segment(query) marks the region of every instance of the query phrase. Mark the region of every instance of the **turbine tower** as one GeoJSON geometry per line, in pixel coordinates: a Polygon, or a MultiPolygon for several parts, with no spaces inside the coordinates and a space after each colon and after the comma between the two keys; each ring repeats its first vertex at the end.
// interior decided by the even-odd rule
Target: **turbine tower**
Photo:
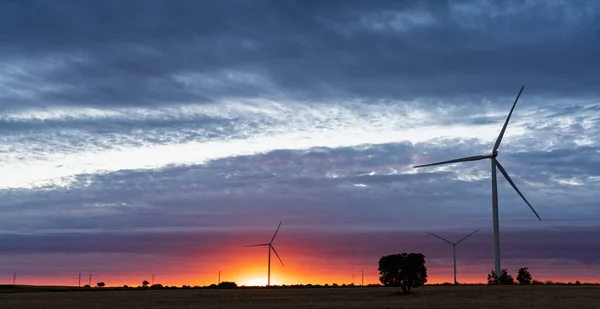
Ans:
{"type": "Polygon", "coordinates": [[[454,243],[453,243],[446,239],[442,237],[429,232],[428,233],[433,236],[438,238],[452,245],[453,247],[454,270],[454,282],[455,286],[457,284],[457,280],[456,275],[457,275],[456,266],[456,245],[460,243],[472,235],[479,231],[480,230],[477,230],[473,232],[464,237],[458,241],[454,243]]]}
{"type": "Polygon", "coordinates": [[[282,223],[282,221],[281,221],[277,229],[270,242],[268,243],[262,244],[248,245],[245,247],[251,247],[268,246],[268,281],[267,286],[270,286],[270,276],[271,250],[273,251],[283,266],[285,266],[284,265],[280,257],[276,251],[272,244],[275,238],[282,223]]]}
{"type": "Polygon", "coordinates": [[[514,109],[521,94],[525,86],[523,84],[516,98],[505,122],[492,150],[491,154],[485,155],[467,157],[429,164],[414,166],[414,168],[446,164],[471,161],[476,161],[486,159],[491,159],[491,165],[492,197],[493,227],[494,243],[495,270],[497,275],[499,276],[501,271],[500,254],[499,226],[498,209],[498,200],[497,183],[496,170],[497,168],[533,212],[540,221],[541,219],[535,210],[514,183],[504,168],[497,159],[499,147],[514,109]]]}

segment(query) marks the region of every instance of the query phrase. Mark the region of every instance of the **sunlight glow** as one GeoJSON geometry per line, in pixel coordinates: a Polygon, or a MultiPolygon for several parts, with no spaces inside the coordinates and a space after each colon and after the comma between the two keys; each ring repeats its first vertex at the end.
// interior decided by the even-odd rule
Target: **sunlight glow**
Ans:
{"type": "MultiPolygon", "coordinates": [[[[241,281],[239,285],[250,286],[266,286],[267,280],[267,278],[263,277],[253,277],[241,281]]],[[[273,281],[273,279],[271,283],[273,285],[275,285],[273,281]]]]}

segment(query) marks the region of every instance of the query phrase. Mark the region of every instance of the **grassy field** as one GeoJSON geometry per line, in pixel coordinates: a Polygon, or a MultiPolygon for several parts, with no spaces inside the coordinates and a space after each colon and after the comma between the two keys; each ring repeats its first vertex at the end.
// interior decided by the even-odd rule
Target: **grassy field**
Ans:
{"type": "Polygon", "coordinates": [[[600,308],[600,285],[563,286],[557,285],[513,286],[428,286],[415,289],[413,295],[402,295],[397,293],[398,289],[378,287],[372,288],[329,288],[275,289],[197,290],[198,289],[180,290],[69,291],[57,289],[53,291],[46,289],[30,290],[26,292],[6,291],[0,294],[0,309],[19,308],[23,309],[34,308],[142,308],[146,309],[165,308],[343,308],[600,308]]]}

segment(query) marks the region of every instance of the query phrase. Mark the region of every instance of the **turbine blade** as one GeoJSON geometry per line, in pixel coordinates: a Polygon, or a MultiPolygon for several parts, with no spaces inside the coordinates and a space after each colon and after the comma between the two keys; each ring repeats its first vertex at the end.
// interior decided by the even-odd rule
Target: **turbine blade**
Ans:
{"type": "Polygon", "coordinates": [[[473,232],[464,237],[455,243],[456,244],[458,244],[466,239],[472,235],[479,231],[480,230],[477,230],[473,232]]]}
{"type": "Polygon", "coordinates": [[[270,246],[271,248],[281,263],[283,267],[284,265],[284,264],[281,259],[274,247],[271,245],[270,246]]]}
{"type": "Polygon", "coordinates": [[[490,156],[483,156],[479,155],[481,156],[473,156],[467,157],[451,160],[435,163],[430,164],[413,166],[413,168],[416,168],[430,166],[446,164],[450,163],[463,162],[481,160],[490,158],[490,156]]]}
{"type": "Polygon", "coordinates": [[[270,242],[271,243],[272,243],[276,236],[278,232],[278,230],[279,230],[282,223],[282,221],[281,221],[277,229],[270,242]]]}
{"type": "Polygon", "coordinates": [[[427,233],[442,240],[452,245],[453,245],[453,243],[447,240],[442,237],[429,232],[427,233]]]}
{"type": "Polygon", "coordinates": [[[540,221],[541,221],[541,219],[537,212],[527,200],[512,180],[506,171],[499,162],[495,159],[494,159],[496,165],[500,171],[504,176],[506,179],[526,203],[540,221]]]}
{"type": "Polygon", "coordinates": [[[503,127],[497,139],[492,152],[495,152],[499,147],[508,124],[514,109],[521,94],[525,86],[523,84],[517,96],[509,113],[506,119],[503,127]]]}
{"type": "Polygon", "coordinates": [[[263,246],[267,246],[270,244],[256,244],[252,245],[248,245],[244,247],[254,247],[263,246]]]}

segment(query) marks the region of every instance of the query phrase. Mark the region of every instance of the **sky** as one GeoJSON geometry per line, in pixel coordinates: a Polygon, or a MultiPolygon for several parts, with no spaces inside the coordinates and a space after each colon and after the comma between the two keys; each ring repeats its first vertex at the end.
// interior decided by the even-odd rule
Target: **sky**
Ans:
{"type": "Polygon", "coordinates": [[[393,253],[416,252],[425,254],[430,282],[452,281],[452,247],[426,232],[455,241],[475,230],[481,230],[457,246],[458,282],[483,282],[493,265],[490,164],[489,160],[415,169],[415,165],[468,156],[489,154],[521,85],[525,86],[499,150],[498,159],[542,218],[541,222],[498,173],[502,266],[515,276],[519,267],[528,267],[535,280],[600,282],[600,204],[600,1],[379,1],[337,0],[235,1],[0,0],[0,234],[0,283],[11,283],[16,272],[17,283],[77,285],[80,272],[83,283],[105,281],[107,285],[138,284],[154,275],[155,283],[204,285],[226,280],[248,285],[266,283],[267,249],[243,246],[268,242],[281,220],[283,224],[273,243],[285,266],[272,259],[272,284],[359,282],[364,269],[365,283],[377,283],[379,257],[393,253]]]}

